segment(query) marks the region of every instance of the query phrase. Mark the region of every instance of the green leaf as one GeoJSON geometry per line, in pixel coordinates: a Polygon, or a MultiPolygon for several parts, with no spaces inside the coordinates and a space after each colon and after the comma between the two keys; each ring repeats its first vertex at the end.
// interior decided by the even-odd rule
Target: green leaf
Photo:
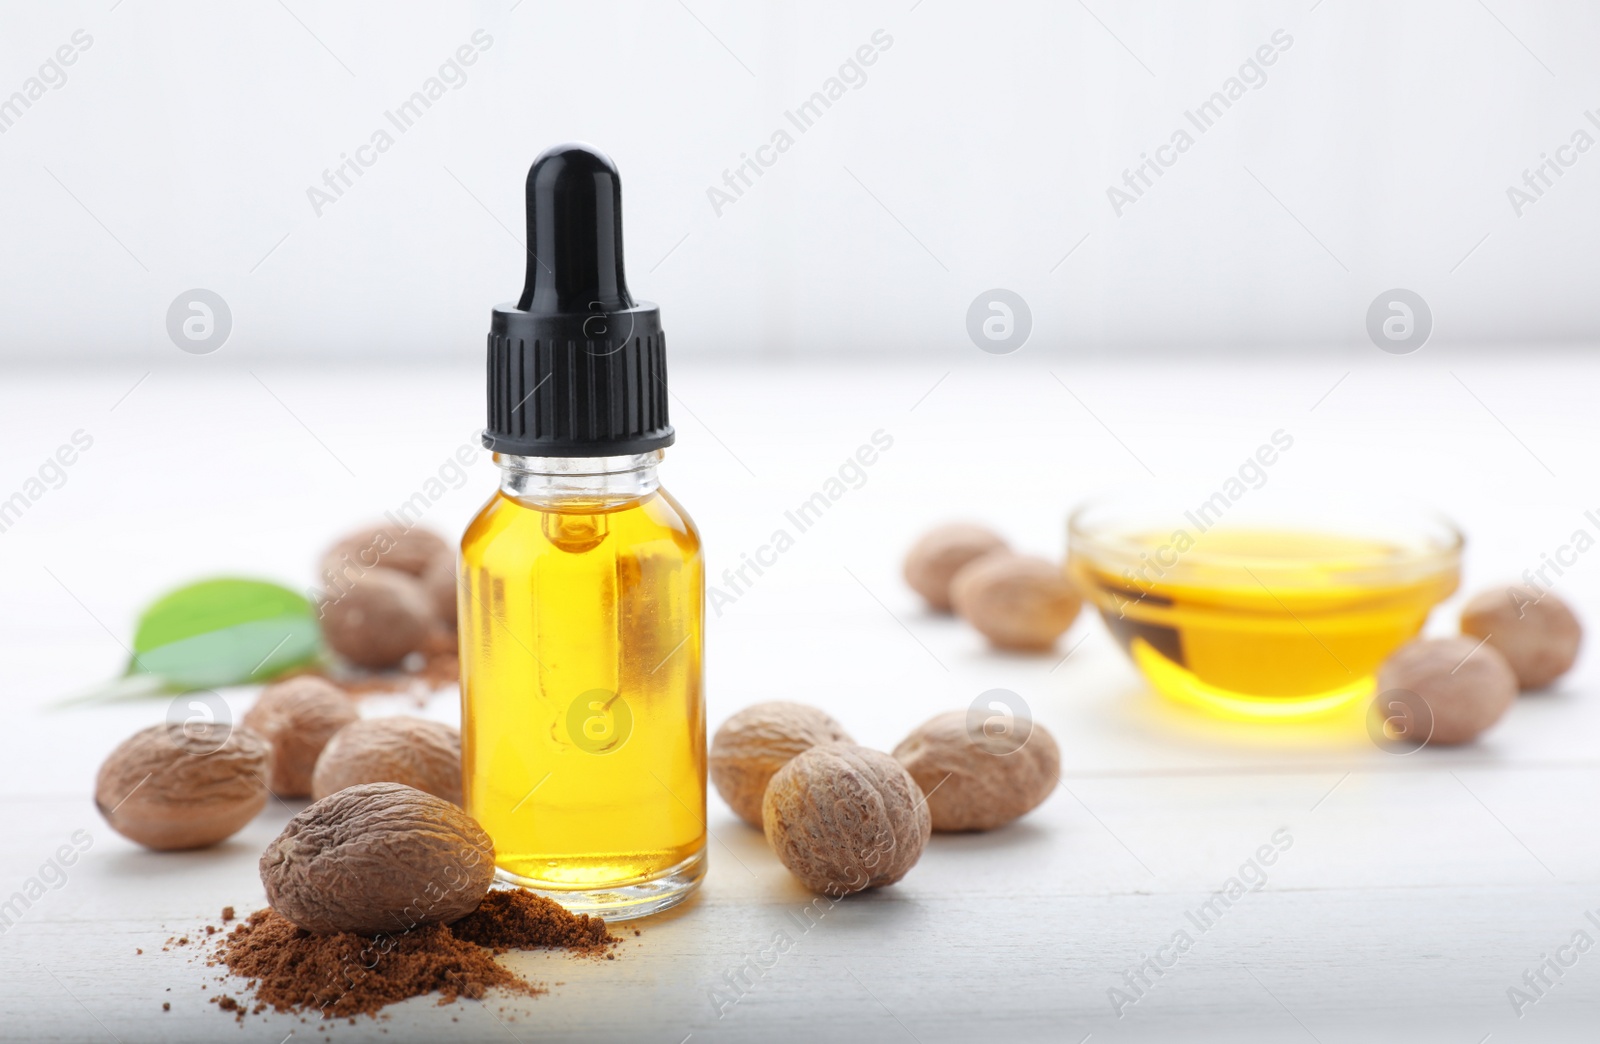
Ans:
{"type": "Polygon", "coordinates": [[[265,581],[234,578],[217,578],[190,584],[162,596],[141,615],[134,639],[134,655],[128,674],[150,674],[177,688],[214,687],[240,684],[267,679],[316,657],[323,646],[315,608],[305,597],[285,587],[265,581]]]}

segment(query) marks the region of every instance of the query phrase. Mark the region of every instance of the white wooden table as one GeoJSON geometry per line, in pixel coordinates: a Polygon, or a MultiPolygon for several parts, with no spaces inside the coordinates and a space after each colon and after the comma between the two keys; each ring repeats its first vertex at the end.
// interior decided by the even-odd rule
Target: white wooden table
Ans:
{"type": "MultiPolygon", "coordinates": [[[[1359,721],[1264,727],[1203,719],[1150,696],[1094,618],[1082,617],[1053,658],[994,656],[962,625],[925,615],[898,579],[899,555],[922,526],[952,517],[990,520],[1022,547],[1059,556],[1069,507],[1125,480],[1220,482],[1280,426],[1297,440],[1270,478],[1347,499],[1408,493],[1444,508],[1469,531],[1465,589],[1517,575],[1594,522],[1598,364],[1513,350],[1461,356],[1434,347],[1409,358],[1362,352],[1302,362],[1084,364],[1038,352],[905,369],[675,367],[673,416],[681,434],[662,475],[702,526],[715,581],[881,428],[895,441],[865,478],[709,627],[710,722],[761,698],[805,699],[835,714],[862,742],[888,750],[913,724],[998,686],[1020,693],[1063,748],[1064,785],[1028,819],[991,835],[936,837],[904,883],[840,903],[804,932],[793,918],[810,900],[749,830],[713,797],[711,871],[697,900],[643,925],[616,962],[582,963],[536,954],[509,958],[532,977],[562,983],[542,998],[442,1007],[422,998],[390,1009],[385,1020],[327,1027],[329,1039],[701,1040],[1442,1041],[1592,1040],[1600,1013],[1600,951],[1581,956],[1544,998],[1516,1013],[1507,990],[1581,930],[1600,940],[1585,912],[1600,907],[1600,684],[1590,656],[1553,692],[1527,697],[1476,746],[1400,757],[1374,747],[1359,721]],[[1292,840],[1265,880],[1202,932],[1187,918],[1277,831],[1292,840]],[[1107,992],[1183,928],[1196,945],[1119,1016],[1107,992]],[[788,950],[729,1006],[726,979],[782,933],[788,950]]],[[[0,537],[0,659],[10,712],[0,764],[0,895],[22,888],[77,830],[93,839],[87,853],[0,935],[0,1028],[15,1041],[307,1040],[320,1028],[278,1015],[230,1021],[206,1001],[216,974],[161,942],[214,919],[225,904],[246,912],[264,903],[255,860],[294,809],[275,804],[232,841],[206,852],[146,853],[106,828],[89,799],[96,765],[121,737],[162,717],[163,701],[49,712],[43,705],[119,671],[134,614],[158,591],[203,574],[248,573],[309,585],[315,555],[337,532],[410,498],[481,423],[482,376],[473,367],[418,371],[231,369],[217,358],[161,358],[145,367],[70,376],[48,370],[10,373],[0,391],[0,497],[9,496],[80,428],[94,445],[0,537]]],[[[487,458],[431,508],[428,523],[456,533],[496,482],[487,458]]],[[[1600,554],[1569,568],[1555,589],[1600,624],[1600,554]]],[[[454,692],[437,694],[422,713],[455,719],[454,692]]],[[[1453,629],[1455,602],[1435,615],[1433,630],[1453,629]]],[[[241,711],[253,692],[226,694],[241,711]]]]}

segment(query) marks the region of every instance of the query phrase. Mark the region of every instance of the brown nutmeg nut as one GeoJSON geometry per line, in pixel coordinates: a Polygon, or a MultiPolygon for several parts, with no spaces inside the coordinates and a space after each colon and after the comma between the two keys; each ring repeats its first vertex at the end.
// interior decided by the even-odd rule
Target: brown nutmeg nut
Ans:
{"type": "Polygon", "coordinates": [[[903,571],[906,582],[936,611],[949,612],[952,607],[950,585],[957,572],[974,560],[991,552],[1005,549],[1007,545],[1003,538],[985,527],[963,522],[938,527],[924,534],[912,547],[904,560],[903,571]]]}
{"type": "Polygon", "coordinates": [[[478,823],[453,804],[416,789],[394,783],[373,783],[348,788],[319,800],[296,815],[264,852],[258,866],[269,904],[283,916],[308,932],[398,935],[420,925],[457,920],[478,908],[493,881],[495,853],[492,841],[478,823]]]}
{"type": "Polygon", "coordinates": [[[895,883],[917,862],[931,834],[930,814],[919,787],[898,761],[886,754],[848,743],[827,743],[799,753],[773,776],[763,800],[763,824],[767,841],[780,860],[810,890],[834,897],[895,883]]]}
{"type": "Polygon", "coordinates": [[[853,742],[842,726],[825,712],[807,705],[782,700],[757,704],[735,713],[716,731],[709,755],[709,772],[720,795],[735,813],[754,827],[762,828],[762,800],[772,776],[796,755],[819,744],[838,741],[853,742]]]}
{"type": "Polygon", "coordinates": [[[1415,640],[1401,647],[1384,662],[1376,675],[1380,698],[1388,703],[1403,702],[1417,720],[1408,725],[1408,731],[1420,744],[1453,745],[1469,742],[1498,721],[1516,699],[1518,691],[1516,676],[1503,656],[1493,647],[1464,637],[1415,640]],[[1395,694],[1414,693],[1415,701],[1395,694]]]}
{"type": "Polygon", "coordinates": [[[317,761],[312,778],[312,796],[319,800],[335,792],[360,784],[387,782],[404,784],[458,805],[463,801],[460,731],[442,723],[406,716],[361,719],[336,732],[317,761]]]}
{"type": "Polygon", "coordinates": [[[330,590],[341,590],[358,581],[368,570],[388,567],[419,578],[436,558],[453,556],[454,552],[450,545],[435,532],[418,526],[407,528],[390,523],[382,523],[351,532],[339,540],[324,554],[321,565],[324,585],[330,590]]]}
{"type": "Polygon", "coordinates": [[[99,770],[95,788],[96,807],[114,830],[131,840],[155,850],[195,849],[219,843],[239,831],[264,807],[268,797],[269,743],[251,730],[220,723],[170,722],[140,730],[113,750],[99,770]]]}
{"type": "Polygon", "coordinates": [[[989,554],[968,564],[957,573],[951,585],[952,602],[957,613],[998,648],[1028,651],[1048,650],[1071,625],[1081,606],[1081,598],[1059,566],[1041,558],[1003,553],[989,554]]]}
{"type": "Polygon", "coordinates": [[[424,571],[420,578],[421,582],[433,605],[436,618],[445,626],[455,630],[457,623],[459,589],[456,558],[452,553],[435,558],[424,571]]]}
{"type": "Polygon", "coordinates": [[[320,608],[323,635],[330,648],[355,665],[375,669],[390,668],[424,645],[435,620],[433,604],[418,579],[408,574],[382,567],[369,570],[344,592],[328,592],[320,608]]]}
{"type": "Polygon", "coordinates": [[[1553,593],[1540,591],[1525,585],[1511,585],[1506,588],[1484,591],[1471,598],[1463,609],[1460,622],[1462,633],[1487,642],[1506,658],[1523,690],[1543,688],[1567,672],[1576,660],[1582,637],[1581,625],[1571,608],[1553,593]]]}
{"type": "Polygon", "coordinates": [[[1006,825],[1041,804],[1055,788],[1060,776],[1060,752],[1055,740],[1041,724],[1020,721],[1015,733],[999,736],[983,733],[981,723],[975,731],[968,712],[957,711],[940,714],[920,726],[895,748],[894,755],[913,777],[925,795],[934,831],[983,831],[1006,825]]]}
{"type": "Polygon", "coordinates": [[[343,727],[359,719],[359,714],[350,698],[340,688],[323,678],[303,674],[266,687],[242,720],[243,725],[267,739],[271,745],[272,755],[267,779],[273,793],[286,798],[310,797],[312,774],[318,758],[330,738],[343,727]]]}

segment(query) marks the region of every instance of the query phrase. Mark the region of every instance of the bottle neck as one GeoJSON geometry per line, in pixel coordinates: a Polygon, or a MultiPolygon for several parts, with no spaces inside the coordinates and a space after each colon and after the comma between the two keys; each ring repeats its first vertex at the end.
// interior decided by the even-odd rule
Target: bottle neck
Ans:
{"type": "Polygon", "coordinates": [[[534,457],[495,453],[493,459],[502,472],[500,489],[506,496],[521,500],[543,503],[580,502],[585,504],[619,502],[643,497],[660,488],[657,468],[664,451],[655,450],[644,453],[603,457],[534,457]]]}

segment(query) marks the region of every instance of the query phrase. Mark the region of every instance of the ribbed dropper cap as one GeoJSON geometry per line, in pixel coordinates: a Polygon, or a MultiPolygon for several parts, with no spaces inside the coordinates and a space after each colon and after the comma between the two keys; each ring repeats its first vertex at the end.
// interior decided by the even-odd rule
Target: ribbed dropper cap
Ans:
{"type": "Polygon", "coordinates": [[[627,288],[623,254],[620,177],[610,158],[583,143],[549,148],[534,161],[527,178],[528,254],[524,289],[519,302],[495,307],[488,342],[488,422],[483,441],[493,451],[518,455],[554,457],[612,456],[644,452],[672,444],[674,434],[668,418],[664,339],[656,305],[634,301],[627,288]]]}

